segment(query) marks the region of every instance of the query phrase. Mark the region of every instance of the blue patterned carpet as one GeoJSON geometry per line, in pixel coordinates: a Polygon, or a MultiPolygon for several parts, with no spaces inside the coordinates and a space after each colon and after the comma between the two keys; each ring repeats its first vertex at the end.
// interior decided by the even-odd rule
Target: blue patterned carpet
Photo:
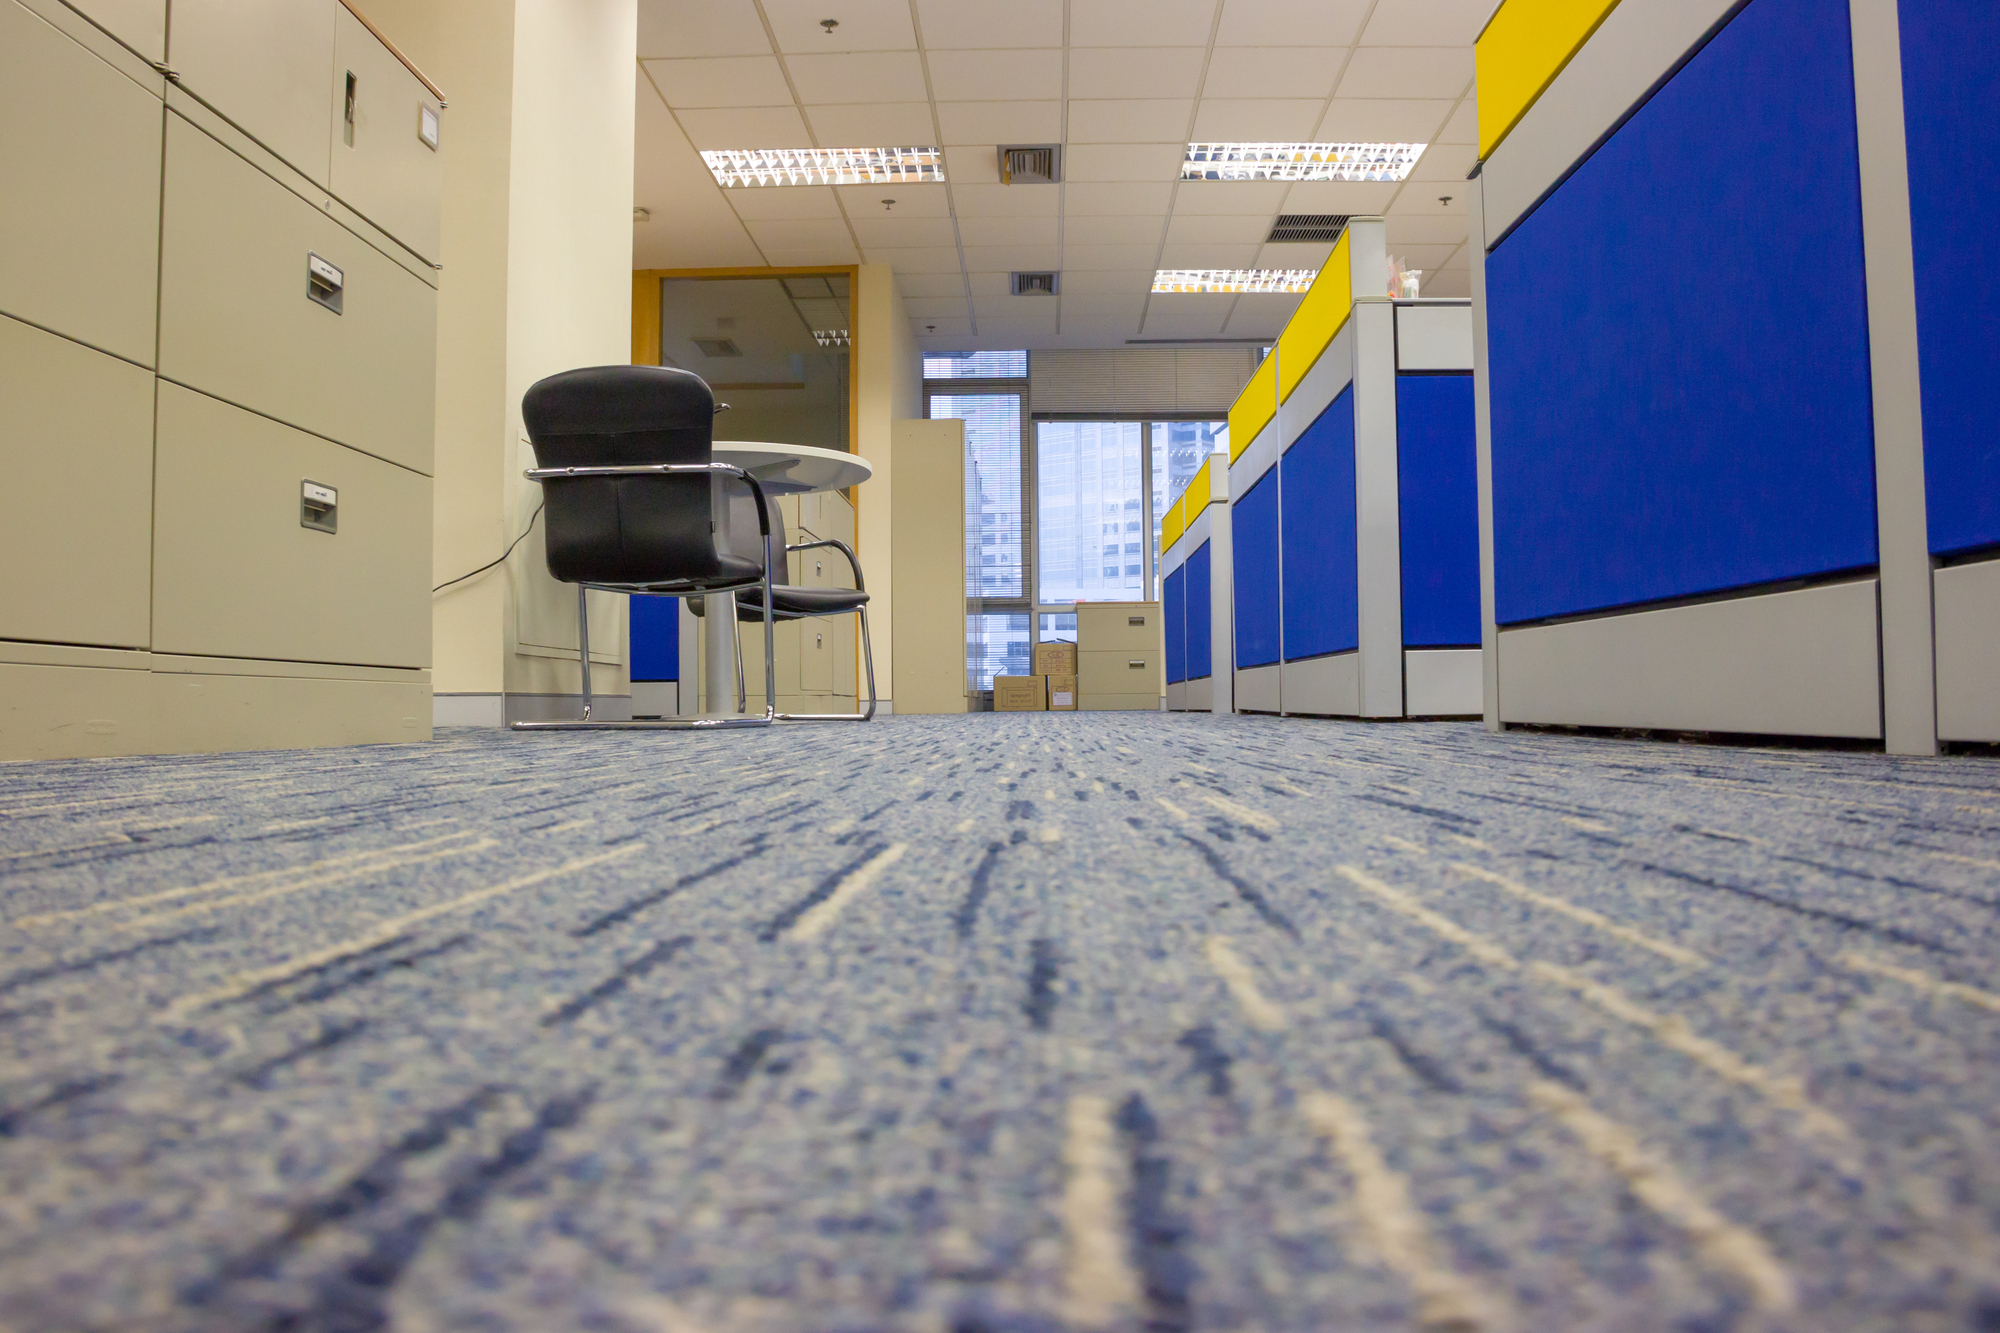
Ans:
{"type": "Polygon", "coordinates": [[[1479,728],[1103,714],[916,718],[760,734],[527,736],[459,730],[430,745],[0,767],[0,1326],[13,1330],[594,1330],[671,1333],[1131,1330],[1990,1330],[2000,1315],[2000,763],[1482,733],[1479,728]]]}

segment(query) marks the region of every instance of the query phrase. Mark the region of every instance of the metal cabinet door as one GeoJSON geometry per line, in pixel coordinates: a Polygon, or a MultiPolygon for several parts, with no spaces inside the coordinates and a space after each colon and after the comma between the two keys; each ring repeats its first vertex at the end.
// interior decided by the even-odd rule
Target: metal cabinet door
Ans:
{"type": "Polygon", "coordinates": [[[335,14],[330,192],[427,262],[438,263],[440,253],[442,105],[408,69],[351,13],[339,6],[335,14]],[[423,138],[427,127],[440,135],[437,148],[423,138]]]}
{"type": "Polygon", "coordinates": [[[10,573],[0,584],[0,638],[114,647],[146,647],[149,630],[154,378],[150,371],[14,320],[0,318],[0,434],[8,459],[6,484],[0,487],[0,566],[10,573]]]}
{"type": "Polygon", "coordinates": [[[430,656],[431,481],[426,477],[172,384],[160,384],[154,526],[153,647],[163,653],[391,667],[428,668],[430,656]],[[306,482],[334,491],[334,532],[319,531],[302,524],[302,487],[306,482]]]}
{"type": "Polygon", "coordinates": [[[162,101],[14,0],[0,2],[0,192],[0,310],[149,367],[153,364],[156,322],[162,101]]]}
{"type": "Polygon", "coordinates": [[[149,61],[164,61],[165,54],[167,6],[165,0],[66,0],[71,6],[136,54],[149,61]]]}
{"type": "Polygon", "coordinates": [[[328,183],[332,98],[336,0],[174,0],[168,59],[180,85],[323,188],[328,183]]]}
{"type": "Polygon", "coordinates": [[[163,376],[427,474],[431,471],[435,392],[436,292],[416,276],[179,116],[168,115],[162,250],[160,368],[163,376]],[[342,272],[342,308],[339,314],[311,299],[308,262],[315,254],[342,272]]]}

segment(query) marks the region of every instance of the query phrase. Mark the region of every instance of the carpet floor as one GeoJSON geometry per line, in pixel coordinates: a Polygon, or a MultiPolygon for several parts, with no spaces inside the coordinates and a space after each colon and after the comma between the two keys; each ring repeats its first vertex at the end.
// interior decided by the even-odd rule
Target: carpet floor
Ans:
{"type": "Polygon", "coordinates": [[[1102,714],[915,718],[732,735],[442,733],[432,745],[11,765],[0,782],[0,1328],[28,1331],[604,1330],[608,1333],[1054,1333],[1058,1330],[1995,1330],[2000,1310],[2000,762],[1485,733],[1477,726],[1102,714]]]}

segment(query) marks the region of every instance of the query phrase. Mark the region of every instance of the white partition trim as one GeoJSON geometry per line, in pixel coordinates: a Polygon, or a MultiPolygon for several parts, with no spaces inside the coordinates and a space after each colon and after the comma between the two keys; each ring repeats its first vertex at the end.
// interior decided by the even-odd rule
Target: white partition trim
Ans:
{"type": "Polygon", "coordinates": [[[1187,682],[1167,682],[1165,689],[1165,707],[1167,711],[1186,711],[1187,682]]]}
{"type": "Polygon", "coordinates": [[[1280,425],[1281,418],[1275,415],[1228,468],[1230,496],[1239,496],[1248,491],[1277,460],[1282,451],[1280,425]]]}
{"type": "Polygon", "coordinates": [[[1942,568],[1935,572],[1938,734],[1943,740],[2000,742],[2000,558],[1942,568]]]}
{"type": "Polygon", "coordinates": [[[1744,0],[1655,0],[1615,5],[1591,37],[1556,76],[1482,166],[1487,248],[1507,233],[1564,178],[1656,87],[1740,7],[1744,0]]]}
{"type": "Polygon", "coordinates": [[[1355,461],[1360,695],[1359,714],[1371,717],[1397,717],[1403,714],[1399,473],[1397,440],[1394,308],[1386,299],[1357,302],[1351,321],[1355,327],[1355,461]]]}
{"type": "Polygon", "coordinates": [[[1295,386],[1292,395],[1280,406],[1278,419],[1282,447],[1290,448],[1353,380],[1355,321],[1350,317],[1303,379],[1295,386]]]}
{"type": "Polygon", "coordinates": [[[1211,554],[1211,690],[1210,709],[1216,713],[1230,713],[1234,710],[1233,672],[1233,578],[1232,517],[1229,505],[1225,499],[1209,506],[1211,554]]]}
{"type": "Polygon", "coordinates": [[[1281,711],[1282,668],[1278,663],[1264,666],[1235,670],[1234,686],[1236,711],[1251,711],[1277,713],[1281,711]]]}
{"type": "Polygon", "coordinates": [[[1214,682],[1215,676],[1207,676],[1185,681],[1185,701],[1184,706],[1188,711],[1205,712],[1213,712],[1214,682]]]}
{"type": "Polygon", "coordinates": [[[1488,732],[1504,730],[1499,711],[1499,661],[1496,616],[1494,533],[1492,493],[1491,406],[1486,297],[1484,266],[1487,248],[1483,201],[1485,185],[1483,175],[1469,182],[1470,286],[1472,301],[1475,410],[1475,444],[1482,648],[1483,721],[1488,732]]]}
{"type": "Polygon", "coordinates": [[[1396,356],[1398,371],[1469,371],[1473,368],[1472,313],[1470,300],[1451,299],[1447,301],[1396,302],[1396,356]]]}
{"type": "Polygon", "coordinates": [[[1362,670],[1359,652],[1350,651],[1284,664],[1282,688],[1286,715],[1356,716],[1361,713],[1361,692],[1362,670]]]}
{"type": "Polygon", "coordinates": [[[1932,755],[1938,753],[1938,711],[1933,636],[1933,584],[1928,535],[1919,347],[1897,0],[1850,0],[1873,413],[1882,633],[1881,647],[1885,749],[1893,754],[1932,755]]]}
{"type": "Polygon", "coordinates": [[[1427,648],[1405,650],[1405,689],[1407,717],[1475,716],[1482,712],[1484,696],[1482,682],[1482,651],[1478,649],[1427,648]]]}
{"type": "Polygon", "coordinates": [[[1500,714],[1506,721],[1519,723],[1878,739],[1881,735],[1876,579],[1868,579],[1500,631],[1500,714]]]}

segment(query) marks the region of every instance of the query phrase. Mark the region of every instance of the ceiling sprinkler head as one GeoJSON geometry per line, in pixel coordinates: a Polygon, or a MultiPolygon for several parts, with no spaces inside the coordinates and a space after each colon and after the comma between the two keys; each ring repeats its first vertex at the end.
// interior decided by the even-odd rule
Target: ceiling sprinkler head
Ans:
{"type": "Polygon", "coordinates": [[[820,25],[827,35],[831,35],[833,31],[839,24],[838,19],[828,18],[820,21],[820,25]]]}
{"type": "Polygon", "coordinates": [[[926,329],[928,333],[934,333],[936,328],[936,324],[927,324],[926,329]]]}
{"type": "Polygon", "coordinates": [[[885,198],[880,201],[884,207],[885,211],[890,209],[897,201],[893,198],[885,198]]]}
{"type": "Polygon", "coordinates": [[[1448,206],[1452,201],[1453,196],[1440,196],[1439,200],[1442,205],[1448,206]]]}

